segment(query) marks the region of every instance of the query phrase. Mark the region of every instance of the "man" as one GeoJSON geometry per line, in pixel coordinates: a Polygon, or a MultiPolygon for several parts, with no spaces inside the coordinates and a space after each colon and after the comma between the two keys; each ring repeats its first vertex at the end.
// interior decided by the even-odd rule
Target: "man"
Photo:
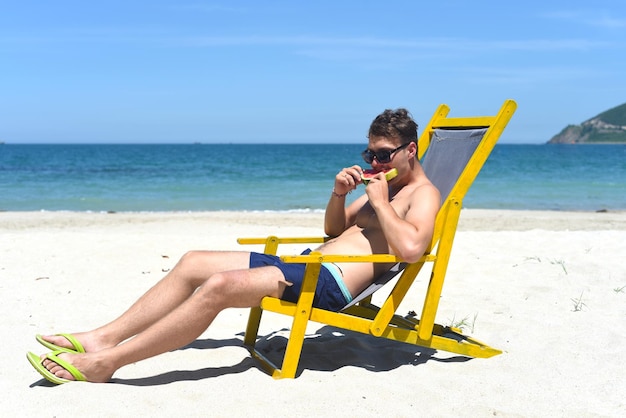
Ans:
{"type": "MultiPolygon", "coordinates": [[[[40,357],[28,353],[29,362],[47,379],[56,383],[64,383],[70,380],[86,380],[92,382],[108,382],[119,367],[185,346],[193,341],[206,330],[220,311],[230,307],[257,307],[263,297],[272,296],[296,302],[305,266],[282,263],[277,257],[257,253],[192,251],[184,255],[170,272],[116,320],[91,331],[68,335],[38,336],[40,343],[57,351],[40,357]]],[[[316,250],[326,254],[359,254],[392,253],[409,262],[415,262],[422,256],[432,237],[435,219],[440,203],[440,194],[426,176],[417,158],[417,125],[405,109],[383,111],[371,124],[368,135],[368,147],[362,154],[365,161],[378,173],[366,186],[365,194],[346,207],[345,197],[361,183],[362,168],[357,165],[343,169],[336,175],[333,189],[325,214],[324,227],[327,234],[334,237],[316,250]],[[383,173],[394,167],[398,176],[388,181],[383,173]]],[[[324,264],[320,274],[314,305],[325,309],[339,310],[389,266],[366,263],[324,264]]]]}

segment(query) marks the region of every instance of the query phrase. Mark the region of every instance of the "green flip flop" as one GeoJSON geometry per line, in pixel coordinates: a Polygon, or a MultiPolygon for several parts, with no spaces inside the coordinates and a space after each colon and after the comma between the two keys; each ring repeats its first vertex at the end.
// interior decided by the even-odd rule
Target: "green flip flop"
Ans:
{"type": "MultiPolygon", "coordinates": [[[[58,377],[47,369],[43,364],[43,359],[34,353],[28,351],[27,358],[31,365],[47,380],[55,384],[62,384],[73,381],[58,377]]],[[[58,350],[51,353],[46,354],[45,358],[49,359],[68,371],[73,376],[76,381],[87,381],[79,370],[66,361],[58,357],[59,354],[67,353],[68,351],[58,350]]]]}
{"type": "Polygon", "coordinates": [[[64,333],[60,333],[56,336],[61,336],[65,338],[72,344],[72,348],[63,347],[44,340],[42,335],[38,334],[36,336],[36,340],[41,344],[47,348],[54,351],[62,351],[70,353],[85,353],[85,350],[83,346],[72,334],[64,333]]]}

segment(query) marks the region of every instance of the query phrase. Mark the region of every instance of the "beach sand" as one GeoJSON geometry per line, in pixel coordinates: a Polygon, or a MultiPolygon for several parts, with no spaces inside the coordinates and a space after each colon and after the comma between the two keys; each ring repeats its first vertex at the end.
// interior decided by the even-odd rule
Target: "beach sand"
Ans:
{"type": "MultiPolygon", "coordinates": [[[[25,358],[26,351],[46,352],[34,339],[36,333],[76,332],[97,326],[117,316],[170,269],[184,252],[191,249],[259,249],[237,245],[237,236],[321,236],[322,213],[138,213],[0,212],[0,322],[4,343],[0,383],[4,416],[62,417],[83,416],[388,416],[547,417],[626,416],[626,228],[626,213],[593,213],[463,210],[437,318],[443,325],[462,324],[465,332],[503,351],[501,355],[487,359],[470,359],[311,324],[297,379],[275,380],[260,370],[241,343],[248,310],[238,309],[224,311],[210,328],[191,346],[121,368],[108,384],[71,383],[55,387],[42,380],[25,358]]],[[[267,348],[281,350],[290,320],[266,313],[260,334],[267,348]]],[[[420,311],[427,276],[422,276],[400,309],[420,311]]],[[[280,253],[294,252],[300,248],[285,246],[280,253]]]]}

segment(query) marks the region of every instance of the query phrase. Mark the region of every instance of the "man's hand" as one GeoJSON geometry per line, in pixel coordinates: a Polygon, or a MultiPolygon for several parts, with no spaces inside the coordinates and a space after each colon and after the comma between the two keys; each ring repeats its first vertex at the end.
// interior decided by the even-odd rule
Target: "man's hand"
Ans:
{"type": "Polygon", "coordinates": [[[389,186],[384,173],[380,172],[371,179],[368,184],[365,190],[368,197],[370,203],[375,210],[380,203],[389,201],[389,186]]]}
{"type": "Polygon", "coordinates": [[[362,169],[359,165],[353,165],[355,166],[344,168],[336,175],[334,189],[335,193],[340,195],[344,195],[350,192],[356,188],[358,184],[362,183],[361,177],[362,169]]]}

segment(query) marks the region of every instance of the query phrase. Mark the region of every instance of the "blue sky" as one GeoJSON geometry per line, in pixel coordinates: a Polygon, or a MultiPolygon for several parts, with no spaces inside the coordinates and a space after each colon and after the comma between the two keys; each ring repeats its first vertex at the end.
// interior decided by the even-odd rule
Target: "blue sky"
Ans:
{"type": "Polygon", "coordinates": [[[502,138],[502,143],[544,143],[568,124],[576,124],[626,102],[626,3],[622,0],[577,1],[571,0],[509,2],[495,1],[325,1],[104,1],[5,1],[0,10],[0,140],[9,143],[110,143],[363,142],[371,119],[385,108],[407,107],[421,126],[426,123],[439,103],[448,103],[452,115],[493,114],[507,97],[518,101],[518,110],[502,138]]]}

